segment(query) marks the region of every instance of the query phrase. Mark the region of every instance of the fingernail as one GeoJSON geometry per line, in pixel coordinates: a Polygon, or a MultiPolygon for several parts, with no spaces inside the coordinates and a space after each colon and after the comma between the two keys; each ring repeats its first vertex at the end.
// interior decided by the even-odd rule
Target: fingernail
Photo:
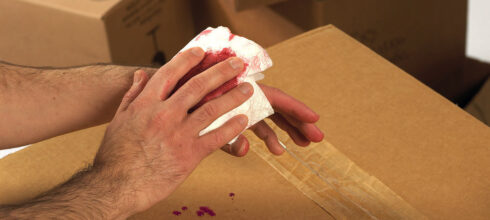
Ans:
{"type": "Polygon", "coordinates": [[[230,60],[229,63],[233,69],[238,69],[242,68],[242,64],[241,60],[237,58],[234,58],[230,60]]]}
{"type": "Polygon", "coordinates": [[[133,83],[135,84],[139,83],[142,79],[141,72],[141,70],[139,70],[134,73],[133,83]]]}
{"type": "Polygon", "coordinates": [[[194,55],[199,57],[203,55],[202,54],[205,52],[200,48],[196,47],[197,48],[192,48],[191,51],[194,55]]]}
{"type": "Polygon", "coordinates": [[[245,141],[241,143],[237,152],[238,155],[243,155],[244,154],[245,146],[245,141]]]}
{"type": "Polygon", "coordinates": [[[248,121],[248,117],[245,115],[241,115],[239,118],[239,123],[243,125],[246,124],[247,124],[248,121]]]}
{"type": "Polygon", "coordinates": [[[243,85],[239,86],[239,88],[238,88],[240,92],[246,95],[250,93],[252,90],[251,86],[245,84],[241,84],[243,85]]]}
{"type": "Polygon", "coordinates": [[[235,142],[232,146],[231,144],[230,153],[231,153],[235,155],[238,155],[241,149],[241,145],[237,145],[235,142]]]}

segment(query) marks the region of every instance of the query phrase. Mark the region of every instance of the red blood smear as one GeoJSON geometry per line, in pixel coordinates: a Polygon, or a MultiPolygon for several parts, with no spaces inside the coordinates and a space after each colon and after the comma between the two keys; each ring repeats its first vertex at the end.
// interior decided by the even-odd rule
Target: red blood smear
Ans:
{"type": "Polygon", "coordinates": [[[197,216],[203,216],[205,213],[203,211],[199,210],[197,211],[196,212],[197,216]]]}
{"type": "MultiPolygon", "coordinates": [[[[229,48],[225,48],[220,51],[212,53],[206,51],[205,56],[201,62],[187,73],[179,80],[174,89],[173,93],[181,87],[188,81],[193,77],[197,75],[218,63],[223,61],[231,57],[236,57],[236,54],[229,48]]],[[[193,107],[190,111],[191,112],[210,100],[220,96],[223,94],[236,87],[238,83],[238,77],[244,73],[247,67],[246,63],[242,72],[236,77],[226,82],[222,85],[216,89],[205,96],[197,105],[193,107]]]]}
{"type": "Polygon", "coordinates": [[[229,39],[230,42],[235,36],[234,34],[230,34],[229,39]]]}
{"type": "Polygon", "coordinates": [[[173,211],[172,213],[177,216],[181,215],[181,212],[177,211],[173,211]]]}
{"type": "Polygon", "coordinates": [[[184,211],[188,209],[188,207],[184,206],[180,209],[182,209],[184,211]]]}
{"type": "Polygon", "coordinates": [[[202,36],[209,34],[212,30],[206,30],[202,31],[197,37],[196,40],[197,40],[202,36]]]}
{"type": "Polygon", "coordinates": [[[214,211],[209,208],[210,207],[201,206],[200,209],[202,211],[210,215],[210,216],[214,216],[216,215],[214,211]]]}

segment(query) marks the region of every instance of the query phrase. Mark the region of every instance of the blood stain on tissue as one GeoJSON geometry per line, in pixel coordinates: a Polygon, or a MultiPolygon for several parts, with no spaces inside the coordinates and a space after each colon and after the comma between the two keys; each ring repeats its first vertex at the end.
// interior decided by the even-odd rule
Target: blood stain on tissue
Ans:
{"type": "Polygon", "coordinates": [[[202,31],[196,38],[197,41],[201,36],[204,36],[212,32],[212,30],[206,30],[202,31]]]}
{"type": "Polygon", "coordinates": [[[234,34],[230,34],[229,39],[230,42],[236,35],[234,34]]]}
{"type": "MultiPolygon", "coordinates": [[[[204,57],[202,61],[198,65],[194,67],[180,79],[174,89],[173,93],[177,90],[193,77],[210,68],[218,63],[223,61],[231,57],[236,57],[236,54],[229,48],[225,48],[220,51],[216,52],[206,52],[204,57]]],[[[196,109],[200,106],[209,101],[220,96],[225,93],[234,88],[238,85],[238,79],[245,71],[248,65],[245,62],[242,72],[236,77],[226,82],[222,85],[213,91],[208,94],[195,106],[191,108],[190,113],[196,109]]],[[[204,30],[202,34],[200,35],[204,34],[204,30]]]]}

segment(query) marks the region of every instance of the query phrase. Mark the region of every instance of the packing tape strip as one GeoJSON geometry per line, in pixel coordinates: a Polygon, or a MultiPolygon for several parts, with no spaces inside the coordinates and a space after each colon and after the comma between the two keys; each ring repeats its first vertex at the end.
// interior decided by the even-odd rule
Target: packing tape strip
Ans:
{"type": "Polygon", "coordinates": [[[399,196],[375,177],[367,173],[329,143],[325,141],[314,143],[308,148],[297,147],[288,135],[267,120],[268,124],[272,127],[277,134],[279,139],[287,146],[287,153],[281,156],[275,156],[270,153],[261,140],[249,132],[245,134],[250,141],[250,148],[276,170],[299,190],[319,205],[331,216],[336,219],[426,219],[426,217],[399,196]]]}

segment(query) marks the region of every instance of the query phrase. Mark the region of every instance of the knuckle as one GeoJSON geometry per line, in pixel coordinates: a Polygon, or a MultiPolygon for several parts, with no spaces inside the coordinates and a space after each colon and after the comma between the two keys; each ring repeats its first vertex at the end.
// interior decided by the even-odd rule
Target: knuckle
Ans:
{"type": "Polygon", "coordinates": [[[132,99],[134,92],[132,91],[133,89],[131,88],[130,90],[126,92],[123,98],[123,100],[128,100],[132,99]]]}
{"type": "Polygon", "coordinates": [[[190,94],[189,94],[187,90],[183,90],[182,92],[177,93],[173,96],[170,98],[173,98],[172,104],[173,102],[174,106],[175,104],[174,109],[181,109],[185,107],[186,100],[188,99],[190,94]]]}
{"type": "Polygon", "coordinates": [[[193,57],[189,54],[189,51],[185,51],[185,52],[180,53],[174,57],[170,63],[168,63],[172,65],[170,66],[173,66],[174,70],[177,70],[182,67],[187,67],[191,65],[193,57]]]}
{"type": "Polygon", "coordinates": [[[191,65],[192,57],[188,54],[190,53],[184,53],[179,61],[179,63],[178,64],[184,67],[187,67],[191,65]]]}
{"type": "Polygon", "coordinates": [[[249,96],[239,91],[238,92],[238,88],[236,88],[232,91],[234,92],[229,92],[231,100],[232,103],[236,104],[240,104],[247,100],[249,96]]]}
{"type": "Polygon", "coordinates": [[[217,107],[215,105],[211,104],[208,104],[201,107],[203,108],[202,112],[203,116],[206,118],[214,118],[218,113],[217,107]]]}
{"type": "Polygon", "coordinates": [[[216,74],[217,77],[219,77],[219,79],[224,80],[225,78],[229,78],[235,75],[237,75],[237,71],[236,71],[233,69],[231,67],[228,63],[228,59],[227,61],[220,63],[221,64],[216,66],[218,67],[216,69],[219,74],[216,74]]]}
{"type": "Polygon", "coordinates": [[[232,124],[232,125],[234,132],[234,133],[238,133],[242,131],[246,125],[247,124],[242,124],[235,119],[232,124]]]}
{"type": "Polygon", "coordinates": [[[191,90],[191,92],[197,94],[201,94],[205,93],[207,86],[206,88],[206,83],[204,79],[201,77],[193,77],[189,82],[189,86],[191,90]]]}
{"type": "Polygon", "coordinates": [[[265,140],[269,139],[270,134],[268,130],[262,129],[261,130],[257,130],[257,132],[255,132],[260,139],[265,140]]]}
{"type": "Polygon", "coordinates": [[[165,75],[167,78],[171,78],[171,76],[173,76],[177,71],[176,66],[172,65],[174,64],[169,63],[167,64],[163,67],[162,66],[161,74],[165,75]]]}
{"type": "Polygon", "coordinates": [[[221,145],[222,142],[223,144],[224,139],[223,135],[220,133],[214,133],[212,137],[212,142],[210,144],[212,149],[213,148],[221,145]]]}
{"type": "Polygon", "coordinates": [[[270,131],[266,132],[264,141],[265,140],[273,141],[277,139],[277,135],[273,131],[269,130],[270,131]]]}

